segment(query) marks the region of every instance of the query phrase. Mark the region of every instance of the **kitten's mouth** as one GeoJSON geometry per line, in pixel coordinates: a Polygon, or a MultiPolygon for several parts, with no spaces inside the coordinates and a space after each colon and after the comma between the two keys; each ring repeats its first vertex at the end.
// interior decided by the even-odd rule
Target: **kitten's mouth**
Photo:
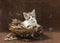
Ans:
{"type": "Polygon", "coordinates": [[[32,18],[31,20],[33,20],[32,18]]]}

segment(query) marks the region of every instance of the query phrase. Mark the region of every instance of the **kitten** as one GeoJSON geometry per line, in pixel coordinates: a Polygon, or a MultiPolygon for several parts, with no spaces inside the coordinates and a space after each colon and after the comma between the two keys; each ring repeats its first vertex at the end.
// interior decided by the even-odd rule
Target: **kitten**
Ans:
{"type": "Polygon", "coordinates": [[[37,25],[36,16],[35,9],[33,9],[32,12],[27,12],[29,13],[23,12],[23,13],[25,20],[24,22],[21,23],[28,29],[31,29],[35,26],[37,25]]]}

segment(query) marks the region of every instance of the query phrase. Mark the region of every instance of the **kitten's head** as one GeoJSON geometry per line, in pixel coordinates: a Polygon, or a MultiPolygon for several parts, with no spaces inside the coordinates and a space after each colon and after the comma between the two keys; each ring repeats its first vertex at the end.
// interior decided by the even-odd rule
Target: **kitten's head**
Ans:
{"type": "Polygon", "coordinates": [[[27,12],[29,13],[23,12],[23,14],[25,19],[27,20],[31,19],[35,19],[35,9],[33,9],[32,12],[27,12]]]}

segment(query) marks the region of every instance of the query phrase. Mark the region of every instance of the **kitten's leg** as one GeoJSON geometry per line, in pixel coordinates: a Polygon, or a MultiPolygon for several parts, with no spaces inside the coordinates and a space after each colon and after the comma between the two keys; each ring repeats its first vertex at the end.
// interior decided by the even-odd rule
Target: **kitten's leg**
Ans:
{"type": "Polygon", "coordinates": [[[6,40],[16,40],[17,38],[15,34],[14,33],[10,33],[3,39],[6,40]]]}

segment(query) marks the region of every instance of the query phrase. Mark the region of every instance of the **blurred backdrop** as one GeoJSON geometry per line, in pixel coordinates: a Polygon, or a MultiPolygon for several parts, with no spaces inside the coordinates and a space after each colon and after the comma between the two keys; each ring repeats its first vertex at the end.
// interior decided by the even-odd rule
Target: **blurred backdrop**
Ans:
{"type": "Polygon", "coordinates": [[[12,18],[15,18],[19,19],[23,21],[24,19],[22,12],[23,13],[24,12],[28,12],[34,10],[32,9],[36,9],[36,18],[39,24],[41,24],[44,28],[46,31],[47,29],[46,28],[53,27],[53,30],[55,30],[59,31],[60,29],[59,30],[60,26],[60,0],[0,0],[0,31],[8,31],[8,25],[11,21],[12,18]]]}

